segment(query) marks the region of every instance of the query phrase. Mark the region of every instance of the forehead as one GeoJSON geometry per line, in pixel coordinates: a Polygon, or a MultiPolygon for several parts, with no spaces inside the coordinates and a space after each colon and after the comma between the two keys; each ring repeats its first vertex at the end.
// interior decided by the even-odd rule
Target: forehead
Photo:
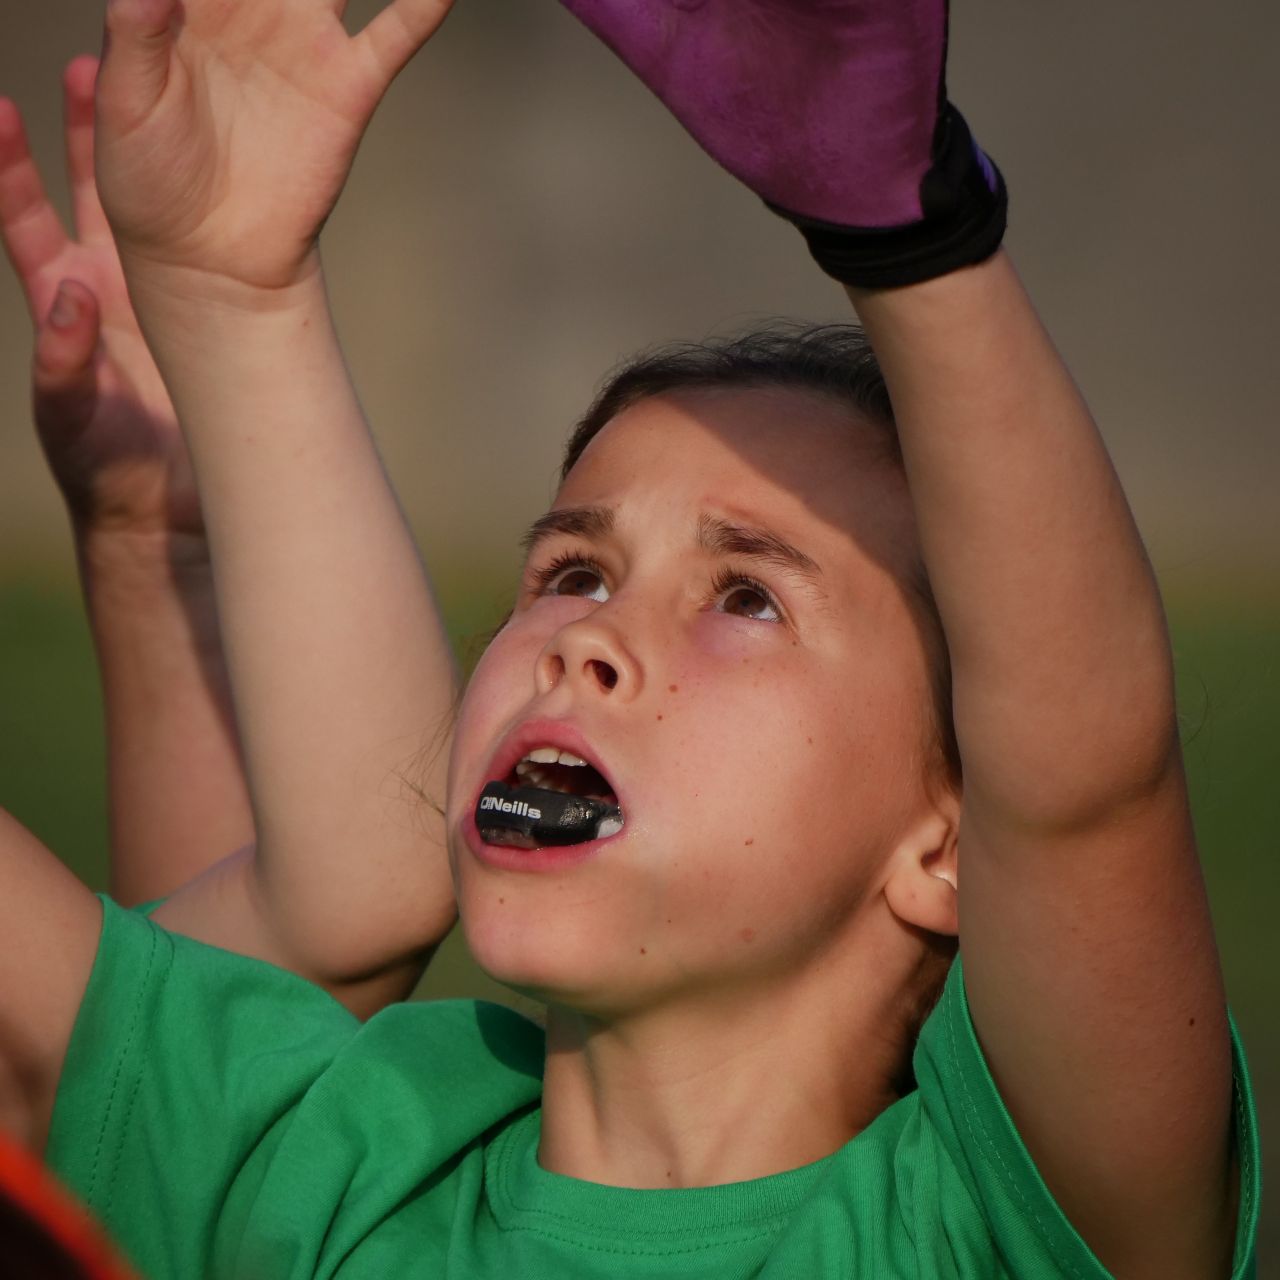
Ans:
{"type": "Polygon", "coordinates": [[[554,506],[603,505],[617,507],[621,522],[630,514],[680,519],[712,509],[762,521],[802,543],[816,542],[815,553],[852,540],[874,555],[893,559],[914,555],[914,524],[901,468],[888,461],[884,432],[832,397],[800,388],[744,388],[686,389],[641,400],[616,415],[588,445],[560,488],[554,506]]]}

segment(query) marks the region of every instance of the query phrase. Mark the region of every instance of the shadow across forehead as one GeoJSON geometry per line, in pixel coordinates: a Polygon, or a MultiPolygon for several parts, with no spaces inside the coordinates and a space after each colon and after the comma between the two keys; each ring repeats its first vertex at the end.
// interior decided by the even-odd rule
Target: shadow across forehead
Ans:
{"type": "Polygon", "coordinates": [[[586,514],[584,509],[612,507],[637,486],[661,489],[703,472],[707,514],[700,522],[697,543],[711,553],[748,555],[814,581],[827,566],[831,537],[856,543],[860,554],[876,559],[896,578],[914,570],[919,558],[913,511],[892,427],[865,418],[831,395],[802,387],[738,386],[681,388],[636,400],[594,432],[565,476],[553,510],[536,522],[525,539],[526,550],[548,528],[585,537],[604,536],[613,528],[586,514]],[[827,555],[813,546],[812,519],[826,527],[827,555]]]}
{"type": "Polygon", "coordinates": [[[562,481],[596,433],[638,400],[683,390],[774,387],[819,392],[845,406],[860,418],[883,427],[889,451],[898,452],[892,404],[878,361],[861,326],[846,323],[812,324],[776,318],[752,330],[697,342],[675,342],[647,350],[622,362],[609,375],[569,438],[561,470],[562,481]]]}
{"type": "MultiPolygon", "coordinates": [[[[775,532],[765,527],[735,523],[718,516],[704,513],[698,520],[695,541],[700,548],[713,554],[740,555],[762,561],[807,578],[816,584],[821,580],[822,570],[814,559],[775,532]]],[[[608,506],[555,508],[535,520],[520,541],[527,554],[543,540],[556,535],[578,536],[588,539],[600,539],[613,531],[617,517],[616,509],[608,506]]]]}

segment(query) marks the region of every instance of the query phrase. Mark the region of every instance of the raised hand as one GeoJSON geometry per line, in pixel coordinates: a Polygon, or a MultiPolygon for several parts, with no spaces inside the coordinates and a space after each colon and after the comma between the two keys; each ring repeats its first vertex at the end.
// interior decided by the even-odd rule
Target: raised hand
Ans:
{"type": "Polygon", "coordinates": [[[95,188],[93,168],[93,94],[97,60],[83,57],[70,64],[64,77],[67,160],[78,238],[70,239],[50,203],[30,153],[20,118],[12,103],[0,102],[0,234],[24,289],[36,326],[33,396],[38,433],[71,517],[90,622],[102,678],[109,764],[111,890],[126,904],[163,897],[253,838],[253,826],[239,757],[211,580],[210,552],[190,458],[171,402],[132,311],[118,257],[95,188]]]}
{"type": "Polygon", "coordinates": [[[606,42],[662,101],[713,158],[800,227],[824,270],[851,284],[879,285],[910,283],[989,255],[997,247],[1004,224],[1003,187],[945,96],[947,0],[563,0],[564,5],[606,42]]]}
{"type": "Polygon", "coordinates": [[[128,297],[116,250],[95,189],[93,169],[93,94],[97,60],[85,57],[71,63],[64,77],[67,164],[73,200],[76,239],[69,237],[51,203],[29,150],[21,119],[13,103],[0,99],[0,236],[24,290],[37,331],[33,378],[36,429],[78,532],[121,532],[203,539],[203,524],[188,457],[167,392],[142,337],[128,297]]]}
{"type": "Polygon", "coordinates": [[[108,0],[108,42],[97,99],[102,197],[123,254],[143,262],[191,270],[258,289],[286,287],[312,272],[315,240],[343,185],[360,138],[379,100],[399,70],[445,18],[452,0],[392,0],[359,34],[349,37],[341,22],[346,0],[108,0]]]}
{"type": "MultiPolygon", "coordinates": [[[[138,318],[180,418],[199,486],[216,580],[218,619],[252,807],[254,847],[170,896],[154,917],[163,926],[297,970],[365,1011],[405,994],[456,915],[441,822],[394,782],[452,706],[457,678],[450,648],[417,552],[351,385],[329,311],[315,241],[343,185],[368,119],[396,73],[445,18],[450,0],[390,0],[358,35],[347,35],[339,0],[108,0],[106,46],[97,88],[97,180],[138,318]]],[[[414,778],[432,798],[444,793],[443,759],[414,778]]]]}

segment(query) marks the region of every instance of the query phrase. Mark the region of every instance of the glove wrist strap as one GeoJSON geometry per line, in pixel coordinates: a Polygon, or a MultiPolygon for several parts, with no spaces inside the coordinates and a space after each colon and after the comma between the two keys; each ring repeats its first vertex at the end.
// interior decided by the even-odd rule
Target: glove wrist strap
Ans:
{"type": "Polygon", "coordinates": [[[934,163],[920,184],[922,219],[899,227],[865,228],[835,224],[794,214],[771,203],[768,208],[795,224],[807,241],[810,252],[825,273],[846,284],[866,288],[888,288],[918,283],[982,261],[994,254],[1002,240],[1007,220],[1007,190],[1000,172],[977,147],[960,113],[948,103],[940,117],[934,163]]]}

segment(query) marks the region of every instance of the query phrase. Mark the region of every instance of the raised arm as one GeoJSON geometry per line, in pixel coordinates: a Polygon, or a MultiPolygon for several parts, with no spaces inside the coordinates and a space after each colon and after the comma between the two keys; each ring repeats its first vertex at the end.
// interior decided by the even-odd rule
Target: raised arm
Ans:
{"type": "Polygon", "coordinates": [[[1006,256],[910,289],[853,296],[891,386],[927,566],[951,651],[956,728],[965,772],[959,901],[966,984],[973,1019],[1007,1106],[1050,1189],[1081,1234],[1116,1275],[1161,1277],[1228,1275],[1235,1222],[1230,1163],[1231,1063],[1223,987],[1188,806],[1175,715],[1171,656],[1158,591],[1118,481],[1090,415],[1044,332],[1006,256]]]}
{"type": "Polygon", "coordinates": [[[393,74],[445,15],[447,4],[395,0],[356,37],[348,37],[333,6],[320,0],[188,1],[178,23],[174,4],[115,0],[108,8],[109,43],[98,85],[98,179],[139,318],[177,410],[193,460],[213,556],[219,610],[258,839],[255,852],[223,864],[167,902],[155,918],[172,929],[285,965],[328,986],[362,1013],[405,993],[455,916],[440,823],[418,794],[443,795],[443,753],[420,769],[423,750],[444,729],[455,691],[454,663],[432,595],[352,390],[328,314],[314,240],[340,189],[364,126],[393,74]]]}
{"type": "Polygon", "coordinates": [[[109,775],[111,893],[125,905],[163,897],[252,841],[252,827],[219,638],[207,540],[187,453],[169,399],[134,318],[93,177],[93,94],[96,60],[86,56],[69,65],[64,79],[67,164],[74,201],[76,239],[67,237],[34,164],[18,113],[11,103],[0,103],[0,235],[24,290],[37,332],[33,368],[33,406],[39,437],[68,510],[102,682],[109,775]]]}
{"type": "Polygon", "coordinates": [[[955,718],[964,771],[959,903],[966,986],[976,1028],[1009,1109],[1051,1192],[1104,1265],[1123,1277],[1224,1277],[1232,1270],[1231,1063],[1223,990],[1188,810],[1175,720],[1170,652],[1157,589],[1119,484],[1096,428],[1003,253],[996,253],[1004,218],[1004,183],[942,96],[947,11],[937,0],[826,3],[565,0],[655,91],[715,158],[800,226],[821,266],[846,284],[881,361],[893,400],[925,558],[952,656],[955,718]]]}

